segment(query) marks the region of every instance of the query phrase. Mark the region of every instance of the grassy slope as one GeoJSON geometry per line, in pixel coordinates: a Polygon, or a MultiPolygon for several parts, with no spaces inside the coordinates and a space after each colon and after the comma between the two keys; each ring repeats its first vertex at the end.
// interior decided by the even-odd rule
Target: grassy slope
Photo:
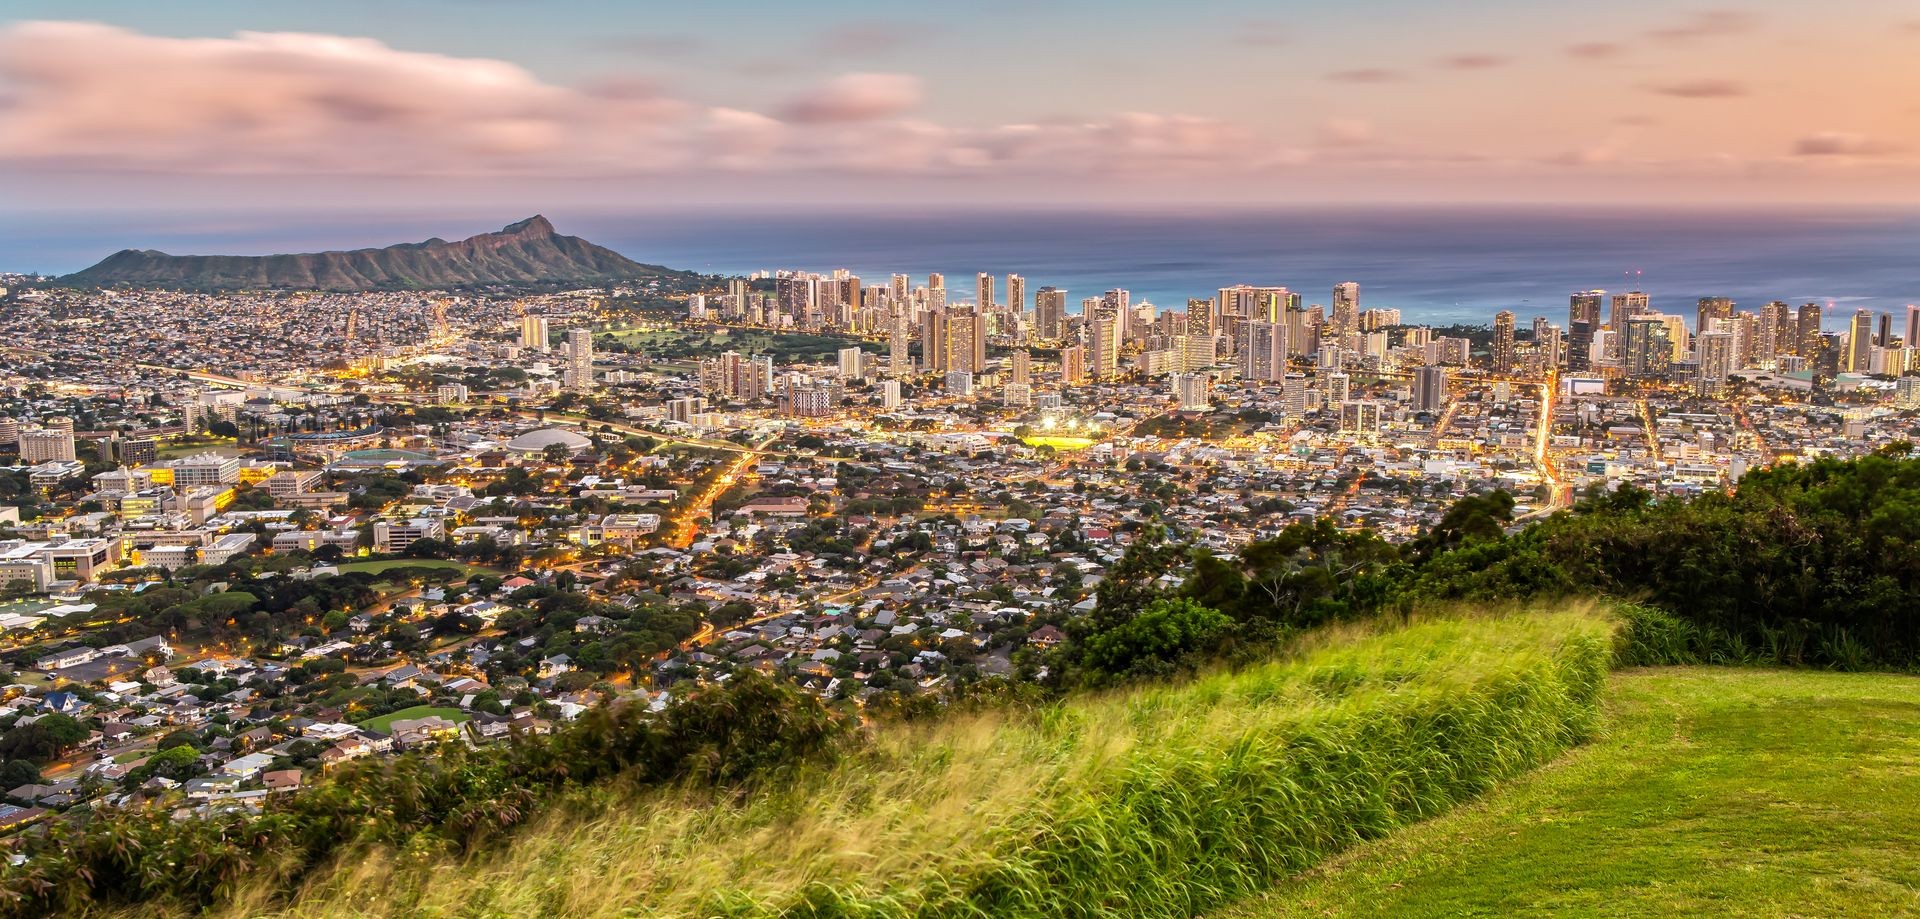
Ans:
{"type": "MultiPolygon", "coordinates": [[[[1251,892],[1344,847],[1438,812],[1554,755],[1590,729],[1612,626],[1591,612],[1435,621],[1377,636],[1335,635],[1298,659],[1075,703],[1022,719],[998,713],[879,733],[869,747],[835,769],[821,770],[735,806],[682,795],[657,795],[548,819],[493,856],[462,864],[399,869],[383,858],[358,859],[296,904],[294,915],[520,916],[859,915],[1186,916],[1251,892]]],[[[264,903],[244,896],[233,912],[254,915],[264,903]]]]}
{"type": "Polygon", "coordinates": [[[464,723],[471,718],[456,708],[418,705],[359,722],[360,726],[384,733],[391,733],[393,721],[416,719],[431,715],[435,715],[456,723],[464,723]]]}
{"type": "Polygon", "coordinates": [[[1876,916],[1920,914],[1920,687],[1916,677],[1716,668],[1623,671],[1610,681],[1604,737],[1549,767],[1516,780],[1485,800],[1365,846],[1220,915],[1218,919],[1269,919],[1297,916],[1495,916],[1535,914],[1586,916],[1876,916]]]}

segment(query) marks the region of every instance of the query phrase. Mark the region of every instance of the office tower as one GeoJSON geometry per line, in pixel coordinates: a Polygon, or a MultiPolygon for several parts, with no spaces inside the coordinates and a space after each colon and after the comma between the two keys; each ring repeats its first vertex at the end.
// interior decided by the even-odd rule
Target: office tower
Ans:
{"type": "Polygon", "coordinates": [[[1702,297],[1697,302],[1697,316],[1695,332],[1702,333],[1713,330],[1715,321],[1728,321],[1733,314],[1734,302],[1731,298],[1721,297],[1702,297]]]}
{"type": "Polygon", "coordinates": [[[1024,347],[1013,352],[1010,361],[1010,372],[1011,382],[1019,384],[1031,384],[1031,355],[1024,347]]]}
{"type": "Polygon", "coordinates": [[[1696,358],[1699,379],[1705,382],[1716,383],[1724,381],[1737,369],[1735,365],[1734,333],[1726,331],[1709,331],[1696,336],[1696,358]]]}
{"type": "Polygon", "coordinates": [[[1823,346],[1821,325],[1823,316],[1821,304],[1811,302],[1802,305],[1797,312],[1796,341],[1795,353],[1807,359],[1810,364],[1822,354],[1823,346]]]}
{"type": "Polygon", "coordinates": [[[1207,411],[1210,406],[1211,375],[1206,373],[1182,373],[1173,375],[1172,382],[1173,394],[1178,401],[1178,410],[1183,411],[1207,411]]]}
{"type": "Polygon", "coordinates": [[[1632,379],[1660,379],[1666,376],[1670,368],[1674,351],[1670,325],[1664,318],[1636,317],[1628,322],[1621,351],[1625,372],[1632,379]]]}
{"type": "Polygon", "coordinates": [[[1496,314],[1492,347],[1492,370],[1497,373],[1512,373],[1515,366],[1515,314],[1510,311],[1502,311],[1496,314]]]}
{"type": "Polygon", "coordinates": [[[1249,381],[1268,382],[1285,381],[1288,363],[1287,327],[1282,323],[1266,321],[1254,321],[1247,324],[1247,340],[1242,352],[1242,377],[1249,381]]]}
{"type": "Polygon", "coordinates": [[[1008,274],[1006,281],[1007,301],[1005,305],[1007,309],[1017,313],[1024,312],[1026,308],[1025,278],[1017,274],[1008,274]]]}
{"type": "Polygon", "coordinates": [[[545,316],[529,314],[521,317],[520,348],[544,352],[549,349],[549,331],[548,320],[545,316]]]}
{"type": "Polygon", "coordinates": [[[1088,323],[1091,334],[1090,372],[1095,380],[1102,381],[1110,380],[1118,376],[1121,327],[1119,317],[1107,315],[1098,315],[1088,323]]]}
{"type": "Polygon", "coordinates": [[[1035,300],[1036,330],[1039,337],[1048,340],[1057,340],[1063,337],[1066,313],[1066,290],[1048,286],[1044,286],[1036,291],[1035,300]]]}
{"type": "Polygon", "coordinates": [[[1867,309],[1857,309],[1850,323],[1846,364],[1844,369],[1851,373],[1871,373],[1872,337],[1873,314],[1867,309]]]}
{"type": "Polygon", "coordinates": [[[976,274],[976,303],[978,310],[989,311],[995,307],[995,279],[993,275],[983,272],[976,274]]]}
{"type": "Polygon", "coordinates": [[[572,328],[565,332],[565,350],[566,368],[563,374],[563,384],[570,388],[590,388],[593,384],[592,368],[593,360],[592,330],[582,328],[572,328]]]}
{"type": "Polygon", "coordinates": [[[1080,345],[1073,345],[1062,349],[1061,353],[1062,381],[1063,385],[1080,385],[1086,381],[1086,349],[1080,345]]]}
{"type": "Polygon", "coordinates": [[[1588,324],[1590,333],[1602,328],[1602,312],[1606,297],[1606,290],[1595,290],[1573,293],[1570,298],[1569,311],[1569,330],[1576,322],[1584,322],[1588,324]]]}
{"type": "Polygon", "coordinates": [[[1358,330],[1359,298],[1359,284],[1349,281],[1336,284],[1332,290],[1332,313],[1330,323],[1334,335],[1339,338],[1358,330]]]}
{"type": "Polygon", "coordinates": [[[1624,331],[1627,323],[1634,317],[1649,311],[1650,299],[1648,294],[1638,291],[1631,291],[1626,293],[1613,295],[1611,302],[1611,313],[1608,328],[1616,332],[1624,331]]]}

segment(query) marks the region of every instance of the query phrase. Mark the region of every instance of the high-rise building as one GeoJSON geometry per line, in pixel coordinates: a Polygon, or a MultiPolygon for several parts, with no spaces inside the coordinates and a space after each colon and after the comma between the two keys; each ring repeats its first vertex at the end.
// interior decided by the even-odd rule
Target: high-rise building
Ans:
{"type": "Polygon", "coordinates": [[[1119,316],[1097,316],[1089,323],[1090,337],[1090,371],[1094,379],[1103,382],[1118,377],[1121,328],[1119,316]]]}
{"type": "Polygon", "coordinates": [[[18,436],[18,449],[22,463],[32,465],[53,461],[72,461],[76,459],[74,435],[72,431],[46,427],[42,428],[22,430],[18,436]]]}
{"type": "Polygon", "coordinates": [[[930,273],[928,277],[928,284],[927,286],[930,291],[939,290],[944,291],[944,275],[940,273],[930,273]]]}
{"type": "Polygon", "coordinates": [[[1704,382],[1717,383],[1726,380],[1736,370],[1734,333],[1727,331],[1708,331],[1695,337],[1695,350],[1699,379],[1704,382]]]}
{"type": "Polygon", "coordinates": [[[1242,351],[1242,377],[1248,381],[1272,382],[1285,380],[1288,364],[1287,328],[1284,323],[1256,320],[1247,324],[1246,344],[1242,351]]]}
{"type": "Polygon", "coordinates": [[[16,418],[5,416],[0,416],[0,445],[12,446],[17,445],[21,428],[21,422],[16,418]]]}
{"type": "Polygon", "coordinates": [[[1497,373],[1512,373],[1515,368],[1515,329],[1516,317],[1514,313],[1502,310],[1496,314],[1494,322],[1494,333],[1492,345],[1492,370],[1497,373]]]}
{"type": "Polygon", "coordinates": [[[1626,328],[1626,324],[1634,317],[1650,311],[1650,296],[1642,291],[1631,291],[1626,293],[1613,295],[1611,302],[1611,315],[1607,327],[1616,332],[1623,332],[1626,328]]]}
{"type": "Polygon", "coordinates": [[[1756,328],[1755,353],[1759,364],[1770,369],[1775,368],[1779,357],[1796,353],[1797,332],[1792,308],[1785,302],[1774,300],[1762,307],[1756,328]]]}
{"type": "Polygon", "coordinates": [[[1607,291],[1596,289],[1572,294],[1570,298],[1569,311],[1569,329],[1571,330],[1573,323],[1582,322],[1588,323],[1590,332],[1602,327],[1602,314],[1607,291]]]}
{"type": "Polygon", "coordinates": [[[1213,300],[1205,298],[1189,298],[1184,325],[1184,333],[1191,336],[1205,335],[1210,336],[1218,329],[1213,300]]]}
{"type": "Polygon", "coordinates": [[[1854,314],[1849,327],[1847,357],[1844,369],[1851,373],[1871,373],[1873,312],[1865,309],[1857,309],[1854,314]]]}
{"type": "Polygon", "coordinates": [[[839,349],[837,353],[837,369],[839,377],[843,380],[854,380],[864,378],[865,374],[865,352],[860,348],[856,346],[839,349]]]}
{"type": "Polygon", "coordinates": [[[1035,304],[1036,332],[1040,338],[1048,340],[1058,340],[1063,336],[1066,312],[1066,290],[1045,285],[1036,291],[1035,304]]]}
{"type": "Polygon", "coordinates": [[[1359,329],[1359,286],[1357,282],[1348,281],[1336,284],[1332,290],[1332,311],[1330,323],[1333,334],[1337,337],[1342,337],[1359,329]]]}
{"type": "Polygon", "coordinates": [[[1920,348],[1920,305],[1907,305],[1906,310],[1906,321],[1902,341],[1902,345],[1907,348],[1920,348]]]}
{"type": "Polygon", "coordinates": [[[1447,395],[1449,371],[1445,367],[1436,365],[1424,365],[1415,369],[1412,392],[1412,407],[1415,412],[1438,412],[1442,410],[1447,400],[1447,395]]]}
{"type": "Polygon", "coordinates": [[[1595,332],[1598,324],[1596,320],[1580,319],[1571,323],[1567,335],[1565,352],[1565,364],[1570,373],[1588,373],[1592,368],[1592,352],[1595,332]]]}
{"type": "Polygon", "coordinates": [[[1341,401],[1339,405],[1340,429],[1342,433],[1366,435],[1378,433],[1381,427],[1382,415],[1382,405],[1376,401],[1341,401]]]}
{"type": "Polygon", "coordinates": [[[1712,331],[1715,321],[1726,321],[1731,319],[1735,303],[1731,298],[1721,297],[1702,297],[1697,300],[1697,318],[1695,328],[1696,334],[1712,331]]]}
{"type": "Polygon", "coordinates": [[[593,347],[591,330],[584,328],[570,328],[565,335],[565,349],[566,368],[563,374],[563,385],[578,389],[591,388],[593,384],[593,347]]]}
{"type": "Polygon", "coordinates": [[[545,352],[549,349],[549,329],[547,316],[529,314],[521,317],[520,348],[545,352]]]}
{"type": "Polygon", "coordinates": [[[1628,321],[1621,352],[1625,371],[1630,378],[1648,380],[1665,378],[1670,369],[1674,351],[1671,327],[1664,318],[1636,317],[1628,321]]]}
{"type": "Polygon", "coordinates": [[[1200,412],[1210,410],[1211,375],[1206,373],[1179,373],[1172,376],[1173,395],[1178,401],[1178,410],[1186,412],[1200,412]]]}
{"type": "Polygon", "coordinates": [[[900,406],[902,399],[902,388],[900,382],[896,380],[885,380],[880,385],[881,405],[884,410],[892,410],[900,406]]]}
{"type": "Polygon", "coordinates": [[[1006,280],[1007,300],[1005,307],[1009,310],[1016,313],[1024,312],[1026,307],[1025,279],[1019,274],[1009,274],[1006,280]]]}
{"type": "Polygon", "coordinates": [[[905,311],[897,309],[888,320],[889,330],[889,372],[895,375],[903,375],[912,373],[909,320],[905,311]]]}
{"type": "Polygon", "coordinates": [[[1534,318],[1531,328],[1535,359],[1545,367],[1554,367],[1559,365],[1561,358],[1561,331],[1544,316],[1534,318]]]}
{"type": "Polygon", "coordinates": [[[1085,383],[1087,374],[1085,348],[1080,345],[1072,345],[1061,350],[1062,385],[1080,385],[1085,383]]]}
{"type": "Polygon", "coordinates": [[[1795,353],[1807,359],[1810,365],[1823,353],[1822,327],[1823,309],[1820,303],[1810,302],[1799,307],[1797,314],[1796,339],[1795,353]]]}
{"type": "Polygon", "coordinates": [[[1031,355],[1024,347],[1014,351],[1010,359],[1010,372],[1011,382],[1018,384],[1027,385],[1031,383],[1031,355]]]}
{"type": "Polygon", "coordinates": [[[995,279],[993,275],[981,271],[976,277],[976,304],[978,309],[982,311],[990,311],[996,306],[995,279]]]}

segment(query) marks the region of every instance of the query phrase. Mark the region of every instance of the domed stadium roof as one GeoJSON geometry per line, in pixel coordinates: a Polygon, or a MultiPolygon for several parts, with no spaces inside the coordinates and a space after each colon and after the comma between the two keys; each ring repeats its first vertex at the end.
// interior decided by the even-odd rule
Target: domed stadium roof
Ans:
{"type": "Polygon", "coordinates": [[[518,453],[535,454],[544,452],[549,445],[558,444],[563,445],[571,452],[577,453],[591,446],[590,439],[572,431],[556,428],[548,428],[529,432],[512,439],[505,445],[507,449],[518,453]]]}

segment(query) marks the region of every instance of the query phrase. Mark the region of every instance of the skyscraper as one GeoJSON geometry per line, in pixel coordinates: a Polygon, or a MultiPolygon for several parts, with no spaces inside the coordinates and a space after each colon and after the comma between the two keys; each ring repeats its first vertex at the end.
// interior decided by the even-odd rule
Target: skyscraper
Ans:
{"type": "Polygon", "coordinates": [[[1062,337],[1064,331],[1066,294],[1065,290],[1045,285],[1037,291],[1035,297],[1036,329],[1040,339],[1056,340],[1062,337]]]}
{"type": "Polygon", "coordinates": [[[522,316],[520,335],[520,348],[546,352],[549,347],[549,332],[548,319],[544,316],[533,314],[522,316]]]}
{"type": "Polygon", "coordinates": [[[1339,337],[1358,330],[1359,305],[1360,299],[1359,286],[1357,282],[1348,281],[1336,284],[1332,290],[1332,313],[1330,322],[1334,336],[1339,337]]]}
{"type": "Polygon", "coordinates": [[[1089,322],[1090,340],[1090,372],[1097,381],[1111,380],[1118,375],[1121,328],[1119,316],[1098,315],[1089,322]]]}
{"type": "Polygon", "coordinates": [[[592,331],[585,328],[572,328],[567,330],[565,337],[565,349],[566,368],[563,374],[563,384],[570,388],[590,388],[593,384],[592,368],[593,354],[592,331]]]}
{"type": "Polygon", "coordinates": [[[1670,324],[1663,318],[1649,317],[1636,317],[1628,321],[1621,352],[1626,373],[1630,378],[1646,380],[1665,378],[1670,369],[1674,350],[1670,324]]]}
{"type": "Polygon", "coordinates": [[[1735,304],[1731,298],[1721,297],[1702,297],[1697,302],[1697,318],[1695,328],[1695,333],[1702,333],[1712,330],[1714,321],[1726,321],[1731,318],[1735,304]]]}
{"type": "Polygon", "coordinates": [[[1638,291],[1631,291],[1626,293],[1613,295],[1611,302],[1611,314],[1608,327],[1615,332],[1625,332],[1626,324],[1635,316],[1648,312],[1650,307],[1650,298],[1648,294],[1638,291]]]}
{"type": "Polygon", "coordinates": [[[1031,384],[1031,354],[1024,348],[1020,348],[1011,354],[1010,365],[1011,382],[1017,384],[1031,384]]]}
{"type": "Polygon", "coordinates": [[[1254,321],[1247,324],[1247,341],[1242,353],[1242,375],[1246,380],[1265,382],[1284,381],[1288,363],[1287,328],[1284,323],[1265,321],[1254,321]]]}
{"type": "Polygon", "coordinates": [[[982,311],[992,310],[996,306],[995,293],[995,279],[993,275],[982,272],[977,274],[976,279],[977,286],[976,297],[977,308],[982,311]]]}
{"type": "Polygon", "coordinates": [[[1844,369],[1851,373],[1871,373],[1872,349],[1872,329],[1873,313],[1866,309],[1857,309],[1850,322],[1846,363],[1844,369]]]}
{"type": "Polygon", "coordinates": [[[1492,347],[1492,369],[1497,373],[1512,373],[1515,367],[1515,328],[1516,318],[1514,313],[1503,310],[1496,314],[1494,322],[1494,333],[1492,347]]]}
{"type": "Polygon", "coordinates": [[[1597,321],[1582,319],[1571,322],[1566,339],[1565,365],[1570,373],[1588,373],[1592,367],[1592,350],[1597,321]]]}
{"type": "Polygon", "coordinates": [[[1726,331],[1708,331],[1696,336],[1696,355],[1699,379],[1704,382],[1719,383],[1727,379],[1736,369],[1734,355],[1734,333],[1726,331]]]}
{"type": "Polygon", "coordinates": [[[1603,308],[1607,291],[1599,289],[1575,293],[1570,297],[1569,314],[1569,330],[1575,322],[1588,322],[1590,332],[1601,328],[1603,308]]]}
{"type": "Polygon", "coordinates": [[[1437,365],[1422,365],[1415,370],[1412,392],[1412,407],[1415,412],[1439,412],[1446,403],[1449,372],[1445,367],[1437,365]]]}
{"type": "Polygon", "coordinates": [[[1025,280],[1020,274],[1008,274],[1006,281],[1006,291],[1007,295],[1005,305],[1007,309],[1017,313],[1026,311],[1026,303],[1025,280]]]}
{"type": "Polygon", "coordinates": [[[1080,385],[1086,381],[1086,349],[1080,345],[1073,345],[1062,349],[1061,353],[1062,381],[1063,385],[1080,385]]]}
{"type": "Polygon", "coordinates": [[[1811,302],[1803,304],[1798,310],[1797,319],[1795,353],[1807,359],[1810,364],[1820,357],[1824,349],[1821,332],[1823,312],[1821,304],[1811,302]]]}

